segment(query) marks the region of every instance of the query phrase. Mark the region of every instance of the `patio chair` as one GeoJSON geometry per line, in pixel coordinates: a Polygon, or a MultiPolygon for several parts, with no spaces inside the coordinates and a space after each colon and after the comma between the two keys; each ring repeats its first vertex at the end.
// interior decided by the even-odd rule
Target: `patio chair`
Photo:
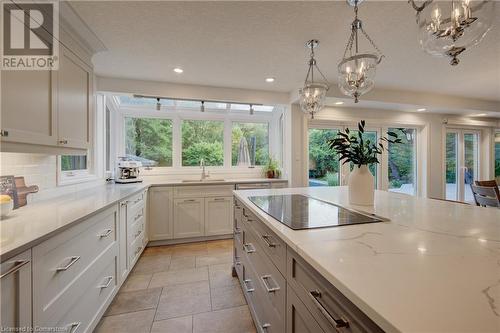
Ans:
{"type": "Polygon", "coordinates": [[[498,188],[496,192],[493,187],[479,186],[471,184],[471,187],[474,197],[477,206],[486,207],[493,207],[500,208],[500,200],[498,196],[498,188]]]}

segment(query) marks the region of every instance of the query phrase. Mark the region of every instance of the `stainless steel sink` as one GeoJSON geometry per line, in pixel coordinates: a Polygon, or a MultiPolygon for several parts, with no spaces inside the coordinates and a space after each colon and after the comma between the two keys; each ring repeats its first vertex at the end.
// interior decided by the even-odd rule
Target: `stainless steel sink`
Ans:
{"type": "Polygon", "coordinates": [[[221,179],[210,178],[206,179],[186,179],[181,181],[184,183],[195,183],[212,182],[224,182],[225,180],[226,179],[221,179]]]}

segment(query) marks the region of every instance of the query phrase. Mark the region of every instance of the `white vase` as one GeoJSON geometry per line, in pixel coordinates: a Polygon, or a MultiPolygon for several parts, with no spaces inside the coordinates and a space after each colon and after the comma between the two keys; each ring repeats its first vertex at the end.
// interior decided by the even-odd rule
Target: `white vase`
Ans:
{"type": "Polygon", "coordinates": [[[374,178],[369,169],[367,165],[363,165],[359,168],[356,164],[349,176],[348,180],[349,200],[350,204],[355,205],[362,205],[366,206],[374,204],[374,178]]]}

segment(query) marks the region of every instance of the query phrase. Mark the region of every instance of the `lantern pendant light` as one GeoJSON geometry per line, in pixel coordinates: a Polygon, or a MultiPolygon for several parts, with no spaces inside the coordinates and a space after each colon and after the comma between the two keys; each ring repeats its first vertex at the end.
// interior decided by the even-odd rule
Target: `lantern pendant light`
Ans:
{"type": "Polygon", "coordinates": [[[319,44],[319,40],[310,40],[306,43],[306,47],[310,49],[310,55],[309,66],[303,88],[299,90],[299,98],[301,110],[306,114],[311,115],[311,118],[314,119],[314,115],[321,110],[324,106],[327,92],[329,88],[329,84],[326,78],[320,70],[317,64],[315,57],[314,50],[319,44]],[[325,82],[314,82],[314,72],[315,68],[325,82]]]}
{"type": "Polygon", "coordinates": [[[343,58],[338,66],[338,81],[339,88],[343,94],[354,98],[355,103],[358,103],[359,97],[372,89],[374,85],[374,80],[376,72],[376,67],[381,61],[384,56],[363,28],[362,22],[358,17],[358,5],[363,0],[348,0],[349,5],[354,6],[354,20],[351,25],[351,33],[344,52],[343,58]],[[361,33],[369,43],[375,52],[359,52],[359,33],[361,33]]]}

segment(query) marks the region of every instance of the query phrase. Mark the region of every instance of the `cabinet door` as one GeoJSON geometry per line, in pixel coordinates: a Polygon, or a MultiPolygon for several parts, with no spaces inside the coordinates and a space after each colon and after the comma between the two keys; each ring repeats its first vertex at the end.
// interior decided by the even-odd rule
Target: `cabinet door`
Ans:
{"type": "Polygon", "coordinates": [[[232,207],[232,197],[216,197],[212,198],[205,198],[205,236],[217,235],[232,234],[232,218],[233,214],[232,207]]]}
{"type": "Polygon", "coordinates": [[[153,241],[156,240],[165,240],[172,239],[174,235],[173,232],[173,188],[169,187],[151,187],[148,200],[149,202],[148,227],[149,239],[153,241]]]}
{"type": "Polygon", "coordinates": [[[71,52],[63,47],[61,47],[60,69],[58,75],[58,144],[65,147],[76,148],[89,148],[92,128],[93,92],[93,84],[92,69],[71,52]]]}
{"type": "Polygon", "coordinates": [[[6,261],[0,265],[1,306],[0,327],[7,329],[14,328],[13,333],[16,328],[27,328],[32,326],[32,314],[31,310],[32,306],[31,279],[31,250],[29,250],[11,259],[6,261]]]}
{"type": "Polygon", "coordinates": [[[287,287],[287,310],[286,319],[287,317],[286,332],[289,333],[320,333],[324,332],[304,305],[289,285],[287,287]]]}
{"type": "Polygon", "coordinates": [[[127,203],[128,202],[124,201],[120,203],[119,210],[118,233],[119,252],[118,259],[118,276],[120,285],[124,282],[129,272],[128,258],[127,229],[127,203]]]}
{"type": "Polygon", "coordinates": [[[44,71],[21,70],[19,71],[2,71],[1,76],[1,125],[2,133],[1,140],[4,142],[11,142],[42,145],[50,145],[55,146],[57,143],[56,123],[57,117],[56,99],[57,83],[57,76],[55,71],[44,71]]]}
{"type": "Polygon", "coordinates": [[[204,235],[204,198],[194,198],[190,199],[174,199],[174,238],[200,237],[204,235]]]}

